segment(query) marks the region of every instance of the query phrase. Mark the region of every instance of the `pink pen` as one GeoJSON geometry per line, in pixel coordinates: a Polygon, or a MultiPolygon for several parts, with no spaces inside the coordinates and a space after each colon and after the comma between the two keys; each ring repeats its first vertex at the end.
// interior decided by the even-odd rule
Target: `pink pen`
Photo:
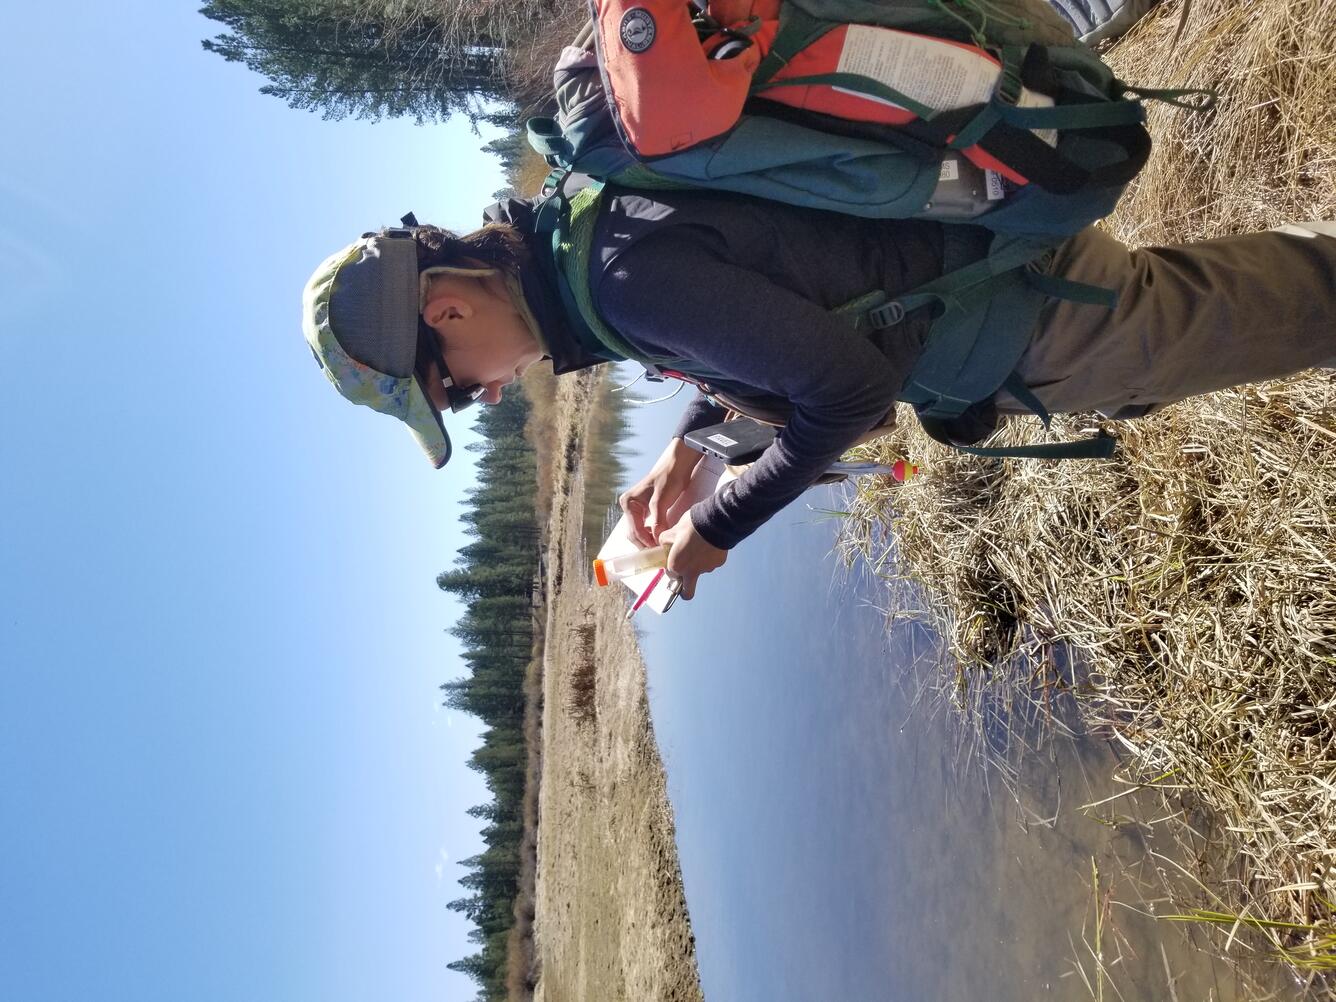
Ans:
{"type": "Polygon", "coordinates": [[[665,568],[659,568],[645,589],[637,598],[626,614],[626,619],[631,619],[639,609],[644,604],[663,576],[665,572],[665,568]]]}

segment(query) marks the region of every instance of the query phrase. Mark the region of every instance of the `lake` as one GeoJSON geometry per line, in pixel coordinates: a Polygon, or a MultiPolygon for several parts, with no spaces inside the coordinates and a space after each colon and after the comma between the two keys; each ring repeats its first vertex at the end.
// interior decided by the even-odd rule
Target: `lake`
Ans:
{"type": "MultiPolygon", "coordinates": [[[[1150,918],[1145,911],[1174,912],[1163,886],[1187,884],[1175,867],[1193,867],[1150,822],[1165,809],[1157,798],[1124,797],[1084,812],[1081,808],[1129,789],[1112,778],[1119,762],[1108,742],[1081,737],[1044,742],[1017,759],[1014,785],[984,764],[941,697],[923,691],[943,671],[932,632],[912,622],[886,629],[887,588],[841,566],[831,553],[839,524],[815,509],[839,509],[843,488],[815,488],[735,550],[724,568],[701,579],[697,597],[662,616],[639,617],[654,725],[665,763],[685,887],[706,1000],[783,1002],[820,999],[989,999],[1005,1002],[1052,998],[1223,1000],[1251,997],[1204,945],[1204,930],[1150,918]],[[1097,948],[1107,973],[1099,985],[1097,948]]],[[[637,478],[660,451],[686,399],[633,410],[627,463],[637,478]]],[[[1038,742],[1038,730],[1011,722],[1020,738],[1038,742]]]]}

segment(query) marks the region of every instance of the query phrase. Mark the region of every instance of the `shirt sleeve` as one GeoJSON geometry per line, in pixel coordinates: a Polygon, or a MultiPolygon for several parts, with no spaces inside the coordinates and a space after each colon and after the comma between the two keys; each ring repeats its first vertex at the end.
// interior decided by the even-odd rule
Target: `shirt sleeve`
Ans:
{"type": "Polygon", "coordinates": [[[693,521],[701,537],[725,550],[740,542],[817,480],[860,436],[887,416],[908,373],[900,370],[867,339],[822,306],[778,284],[761,273],[732,263],[716,242],[683,226],[645,237],[620,255],[605,275],[598,294],[602,315],[623,337],[650,353],[691,359],[729,379],[790,401],[793,415],[774,442],[743,476],[692,508],[693,521]]]}
{"type": "Polygon", "coordinates": [[[726,413],[724,409],[713,402],[701,393],[697,392],[684,412],[673,434],[673,438],[684,438],[686,434],[723,421],[726,413]]]}

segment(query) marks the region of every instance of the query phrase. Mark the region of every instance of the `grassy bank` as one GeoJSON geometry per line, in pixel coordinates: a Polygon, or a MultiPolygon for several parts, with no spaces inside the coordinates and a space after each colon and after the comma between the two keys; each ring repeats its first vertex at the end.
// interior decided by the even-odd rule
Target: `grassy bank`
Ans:
{"type": "MultiPolygon", "coordinates": [[[[1124,460],[1108,464],[983,461],[942,450],[905,420],[900,431],[864,450],[882,460],[911,455],[927,472],[909,485],[871,485],[853,501],[850,545],[925,588],[937,601],[939,626],[965,669],[946,686],[958,698],[1002,675],[987,668],[1019,651],[1033,655],[1058,642],[1075,648],[1088,674],[1077,692],[1090,726],[1108,729],[1127,752],[1126,781],[1165,789],[1166,824],[1190,828],[1187,798],[1217,814],[1245,865],[1242,879],[1205,886],[1192,919],[1219,926],[1221,949],[1239,949],[1235,932],[1250,927],[1297,970],[1316,998],[1336,998],[1330,978],[1336,967],[1336,528],[1336,378],[1325,371],[1201,398],[1118,428],[1124,460]],[[889,524],[896,552],[886,550],[881,529],[889,524]]],[[[1209,117],[1153,107],[1150,125],[1157,147],[1148,168],[1107,228],[1131,244],[1210,237],[1304,219],[1336,219],[1336,7],[1321,0],[1193,0],[1178,45],[1172,44],[1186,0],[1165,3],[1107,55],[1121,77],[1151,86],[1212,86],[1221,93],[1220,109],[1209,117]]],[[[1038,422],[1022,418],[998,434],[998,444],[1035,440],[1038,422]]],[[[1069,437],[1090,422],[1055,421],[1057,434],[1069,437]]],[[[1029,662],[1043,679],[1044,661],[1029,662]]]]}
{"type": "Polygon", "coordinates": [[[665,776],[649,716],[644,667],[621,592],[592,588],[588,573],[586,483],[589,470],[608,468],[590,460],[595,438],[609,434],[608,420],[596,414],[604,373],[589,371],[557,380],[550,399],[534,406],[545,424],[534,432],[549,453],[541,459],[550,476],[541,688],[530,704],[539,707],[540,750],[532,761],[537,770],[536,869],[534,901],[535,998],[547,1002],[582,1002],[589,999],[659,999],[668,1002],[701,1002],[694,947],[677,857],[665,776]]]}

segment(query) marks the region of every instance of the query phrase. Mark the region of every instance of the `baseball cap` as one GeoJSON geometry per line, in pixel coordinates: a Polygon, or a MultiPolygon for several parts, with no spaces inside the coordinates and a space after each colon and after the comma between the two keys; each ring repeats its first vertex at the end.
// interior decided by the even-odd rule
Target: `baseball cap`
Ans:
{"type": "MultiPolygon", "coordinates": [[[[303,290],[302,313],[303,333],[320,368],[342,396],[350,401],[392,416],[406,423],[430,461],[438,470],[449,461],[453,449],[442,419],[417,371],[421,299],[426,282],[419,276],[416,245],[410,229],[392,229],[367,234],[328,257],[314,272],[303,290]]],[[[472,268],[447,269],[472,274],[472,268]]],[[[477,269],[479,275],[491,269],[477,269]]]]}

